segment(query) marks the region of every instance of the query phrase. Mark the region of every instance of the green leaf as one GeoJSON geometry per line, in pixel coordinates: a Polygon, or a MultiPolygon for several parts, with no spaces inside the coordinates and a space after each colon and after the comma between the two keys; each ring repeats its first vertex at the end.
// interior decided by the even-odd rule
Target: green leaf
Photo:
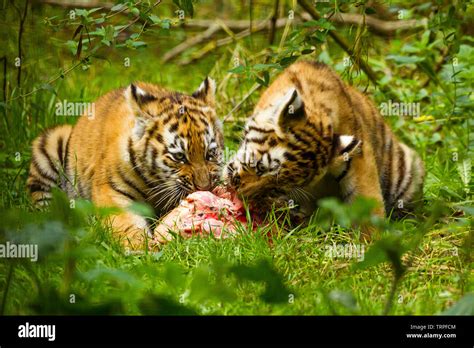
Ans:
{"type": "Polygon", "coordinates": [[[184,272],[184,271],[178,264],[174,263],[168,263],[165,267],[165,269],[163,277],[164,279],[168,284],[169,285],[176,290],[180,289],[184,287],[186,278],[184,272]]]}
{"type": "Polygon", "coordinates": [[[43,90],[46,90],[51,92],[55,94],[57,94],[56,90],[54,88],[51,84],[45,83],[43,84],[41,84],[39,88],[43,90]]]}
{"type": "Polygon", "coordinates": [[[193,271],[191,284],[190,285],[190,293],[189,298],[193,301],[200,303],[204,303],[212,301],[232,301],[236,296],[233,288],[227,285],[222,279],[223,276],[227,270],[227,266],[222,269],[216,269],[215,264],[213,269],[201,266],[197,268],[193,271]],[[212,275],[215,280],[210,280],[212,275]]]}
{"type": "Polygon", "coordinates": [[[276,64],[256,64],[252,67],[253,69],[253,70],[258,72],[264,70],[272,68],[276,68],[279,66],[276,64]]]}
{"type": "Polygon", "coordinates": [[[145,203],[141,202],[134,202],[128,206],[127,209],[133,213],[147,218],[151,218],[155,216],[155,212],[151,206],[145,203]]]}
{"type": "Polygon", "coordinates": [[[87,18],[89,13],[87,10],[83,9],[75,9],[74,11],[76,15],[84,18],[87,18]]]}
{"type": "Polygon", "coordinates": [[[102,7],[97,7],[99,8],[95,8],[88,10],[88,14],[91,14],[98,11],[102,9],[102,7]]]}
{"type": "Polygon", "coordinates": [[[310,54],[314,52],[316,50],[312,49],[305,49],[301,51],[301,54],[304,55],[310,54]]]}
{"type": "Polygon", "coordinates": [[[246,71],[246,70],[245,66],[241,65],[238,66],[228,71],[229,72],[231,73],[240,74],[246,71]]]}
{"type": "Polygon", "coordinates": [[[334,302],[339,304],[348,309],[352,311],[356,311],[358,309],[357,307],[357,303],[355,297],[350,293],[344,291],[334,290],[329,293],[329,299],[334,302]]]}
{"type": "Polygon", "coordinates": [[[97,267],[97,268],[88,271],[83,273],[82,275],[85,280],[89,282],[96,281],[103,282],[107,280],[109,281],[112,280],[120,284],[131,286],[137,285],[141,282],[130,273],[114,268],[97,267]]]}
{"type": "Polygon", "coordinates": [[[389,55],[385,58],[391,60],[400,65],[409,64],[413,64],[421,62],[425,60],[425,57],[409,56],[391,55],[389,55]]]}
{"type": "Polygon", "coordinates": [[[262,300],[268,303],[280,303],[287,302],[289,297],[290,293],[285,285],[281,276],[266,260],[262,260],[253,266],[239,265],[231,268],[231,272],[236,275],[239,280],[246,280],[258,282],[264,282],[265,286],[265,290],[260,296],[262,300]]]}
{"type": "Polygon", "coordinates": [[[264,71],[263,74],[265,85],[266,86],[268,86],[270,78],[270,75],[268,71],[264,71]]]}
{"type": "Polygon", "coordinates": [[[104,40],[111,42],[112,42],[115,36],[115,30],[114,26],[110,25],[109,25],[105,27],[104,36],[104,40]]]}
{"type": "Polygon", "coordinates": [[[171,20],[167,19],[165,19],[161,21],[161,28],[166,30],[170,29],[171,25],[171,20]]]}
{"type": "Polygon", "coordinates": [[[441,313],[441,315],[460,315],[473,316],[474,314],[474,293],[468,293],[456,303],[453,306],[441,313]]]}
{"type": "Polygon", "coordinates": [[[257,83],[261,85],[266,87],[267,86],[269,85],[262,79],[258,77],[256,77],[255,80],[257,83]]]}
{"type": "Polygon", "coordinates": [[[159,24],[161,23],[161,19],[157,16],[154,14],[152,14],[148,16],[149,20],[150,20],[154,23],[152,24],[159,24]]]}
{"type": "Polygon", "coordinates": [[[300,57],[296,55],[292,56],[286,57],[280,60],[279,63],[282,67],[286,67],[290,65],[294,62],[300,57]]]}
{"type": "Polygon", "coordinates": [[[322,18],[318,20],[311,20],[304,23],[303,22],[303,27],[318,27],[322,29],[330,30],[334,30],[335,28],[331,23],[331,22],[326,19],[322,18]]]}
{"type": "Polygon", "coordinates": [[[369,15],[371,14],[375,14],[376,12],[376,10],[375,9],[371,7],[367,7],[365,10],[365,13],[369,15]]]}
{"type": "Polygon", "coordinates": [[[132,43],[131,44],[133,48],[137,48],[146,46],[147,45],[146,42],[140,41],[132,41],[132,43]]]}
{"type": "Polygon", "coordinates": [[[125,4],[120,3],[115,5],[111,8],[112,13],[113,12],[119,11],[125,8],[126,7],[125,4]]]}
{"type": "Polygon", "coordinates": [[[140,14],[140,10],[136,7],[132,7],[130,11],[134,16],[139,16],[140,14]]]}
{"type": "Polygon", "coordinates": [[[365,269],[379,264],[383,262],[390,262],[397,276],[401,276],[405,271],[405,267],[402,262],[401,258],[406,250],[406,248],[402,246],[400,237],[392,235],[384,238],[373,244],[364,256],[364,260],[353,265],[354,269],[365,269]]]}

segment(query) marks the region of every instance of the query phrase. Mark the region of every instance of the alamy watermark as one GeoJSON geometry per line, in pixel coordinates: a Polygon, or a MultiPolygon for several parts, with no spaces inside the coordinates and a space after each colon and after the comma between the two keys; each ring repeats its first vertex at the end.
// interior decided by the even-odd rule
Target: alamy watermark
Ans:
{"type": "Polygon", "coordinates": [[[386,102],[381,103],[379,107],[382,116],[397,116],[402,117],[406,116],[415,117],[420,117],[420,103],[415,102],[411,103],[391,101],[391,99],[386,102]]]}
{"type": "Polygon", "coordinates": [[[35,324],[31,324],[27,321],[24,325],[19,325],[18,330],[18,338],[45,338],[49,341],[55,341],[56,334],[56,326],[53,324],[47,324],[41,325],[35,324]]]}
{"type": "Polygon", "coordinates": [[[91,102],[73,102],[64,100],[55,104],[55,114],[58,116],[80,116],[85,115],[89,119],[95,119],[95,103],[91,102]]]}
{"type": "Polygon", "coordinates": [[[356,259],[359,261],[364,261],[365,246],[362,244],[333,244],[331,245],[325,245],[325,257],[332,258],[352,259],[356,259]]]}
{"type": "Polygon", "coordinates": [[[4,244],[0,244],[0,258],[29,258],[32,262],[36,262],[38,259],[38,244],[19,244],[11,243],[8,241],[4,244]]]}

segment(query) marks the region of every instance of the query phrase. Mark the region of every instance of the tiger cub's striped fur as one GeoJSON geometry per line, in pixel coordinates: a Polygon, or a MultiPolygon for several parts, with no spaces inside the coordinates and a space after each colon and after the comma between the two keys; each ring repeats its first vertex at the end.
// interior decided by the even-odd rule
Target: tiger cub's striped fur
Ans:
{"type": "Polygon", "coordinates": [[[304,210],[314,211],[316,199],[335,194],[350,203],[357,195],[375,199],[380,205],[373,211],[380,216],[409,209],[422,192],[424,169],[421,159],[414,151],[397,139],[367,96],[342,82],[338,76],[325,65],[306,61],[299,61],[285,70],[262,95],[245,127],[245,136],[236,156],[227,166],[225,172],[226,180],[243,195],[255,200],[270,194],[289,196],[297,201],[304,210]]]}
{"type": "MultiPolygon", "coordinates": [[[[110,92],[96,101],[94,118],[84,114],[75,126],[66,125],[47,130],[34,141],[29,177],[27,182],[33,201],[39,205],[45,204],[51,196],[51,187],[58,186],[72,198],[79,197],[89,199],[99,206],[113,206],[125,208],[134,201],[146,202],[155,207],[157,215],[161,215],[175,206],[189,193],[198,190],[209,190],[215,185],[220,176],[223,141],[222,127],[214,109],[215,82],[208,77],[192,96],[168,91],[158,86],[145,83],[137,83],[125,88],[110,92]]],[[[133,248],[141,247],[145,236],[144,231],[148,231],[147,222],[141,217],[130,212],[124,212],[113,217],[112,224],[115,232],[123,239],[125,244],[133,248]]]]}

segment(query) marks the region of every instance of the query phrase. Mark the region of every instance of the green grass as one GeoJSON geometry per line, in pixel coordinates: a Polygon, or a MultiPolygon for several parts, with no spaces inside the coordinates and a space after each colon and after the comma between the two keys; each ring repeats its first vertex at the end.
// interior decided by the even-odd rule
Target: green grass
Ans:
{"type": "MultiPolygon", "coordinates": [[[[1,263],[3,284],[10,266],[14,266],[7,299],[5,314],[78,314],[82,313],[129,314],[184,314],[188,313],[233,315],[254,314],[310,315],[355,314],[376,315],[384,313],[393,277],[393,269],[389,263],[377,263],[377,258],[366,250],[382,250],[376,246],[366,246],[365,260],[359,264],[368,267],[357,267],[358,260],[327,257],[326,245],[359,243],[355,237],[338,227],[333,227],[328,231],[314,225],[284,233],[276,233],[269,239],[265,227],[256,232],[242,230],[236,237],[224,240],[209,238],[178,239],[165,246],[160,252],[138,255],[126,255],[107,230],[99,224],[82,223],[74,224],[72,216],[82,215],[76,211],[65,212],[62,218],[53,206],[53,213],[31,213],[28,219],[36,224],[13,220],[29,238],[40,241],[40,261],[34,264],[28,260],[1,263]],[[76,303],[69,303],[71,294],[75,296],[76,303]],[[48,216],[56,217],[58,221],[52,222],[48,216]]],[[[441,313],[473,288],[469,281],[471,273],[468,259],[470,247],[462,244],[469,232],[463,224],[446,228],[442,222],[430,228],[418,244],[416,228],[421,226],[413,220],[399,225],[403,244],[414,246],[402,259],[410,264],[396,291],[395,302],[389,314],[405,315],[441,313]]]]}
{"type": "MultiPolygon", "coordinates": [[[[220,116],[226,115],[250,89],[255,81],[230,73],[235,52],[250,65],[262,62],[261,48],[267,46],[264,35],[225,48],[191,65],[181,67],[175,61],[163,65],[158,57],[183,39],[184,31],[176,29],[174,36],[148,35],[149,48],[134,51],[108,49],[101,54],[106,60],[94,60],[87,70],[76,69],[53,85],[30,96],[1,104],[2,119],[0,133],[0,243],[16,238],[39,243],[40,261],[0,259],[0,314],[177,314],[272,315],[379,315],[385,313],[397,315],[427,315],[443,313],[463,298],[465,305],[453,308],[453,314],[474,314],[472,271],[473,224],[471,165],[472,151],[472,83],[474,54],[472,48],[464,42],[458,56],[460,62],[455,107],[449,102],[445,90],[455,96],[450,72],[451,64],[447,62],[439,74],[444,89],[434,83],[420,89],[419,81],[426,77],[414,66],[400,66],[386,59],[387,55],[400,54],[401,47],[419,45],[422,33],[388,43],[376,37],[371,38],[374,48],[369,61],[377,72],[392,71],[394,76],[387,82],[397,91],[401,100],[420,102],[422,115],[430,117],[420,120],[393,117],[386,120],[402,140],[417,149],[425,162],[427,173],[424,192],[425,206],[415,219],[380,223],[386,233],[381,242],[364,245],[366,258],[361,262],[353,258],[332,258],[325,253],[329,245],[359,244],[358,233],[347,221],[352,209],[364,210],[364,202],[353,208],[329,201],[325,208],[318,211],[308,227],[295,227],[271,221],[271,227],[261,227],[255,232],[243,230],[235,237],[224,240],[209,238],[176,239],[157,252],[139,255],[126,255],[100,217],[104,213],[83,202],[71,210],[60,195],[52,211],[40,212],[31,207],[25,187],[31,142],[44,128],[61,123],[75,123],[77,119],[54,116],[54,104],[59,101],[92,101],[105,92],[137,80],[159,83],[171,89],[192,92],[207,74],[219,82],[217,110],[220,116]],[[124,57],[131,58],[131,68],[123,68],[124,57]],[[276,230],[270,239],[267,231],[276,230]]],[[[63,41],[71,33],[51,32],[39,20],[29,22],[25,32],[28,53],[21,90],[16,89],[14,68],[8,70],[9,96],[13,97],[43,83],[56,74],[60,66],[70,66],[71,60],[64,48],[40,44],[52,36],[63,41]]],[[[242,122],[251,111],[263,88],[259,88],[233,115],[233,121],[225,123],[226,147],[233,150],[238,146],[242,122]]],[[[344,54],[331,44],[312,53],[309,58],[323,60],[343,73],[345,68],[340,63],[344,54]]],[[[16,44],[13,25],[4,49],[11,56],[15,54],[16,44]]],[[[61,13],[37,8],[32,15],[36,19],[61,13]]],[[[384,96],[371,88],[376,103],[385,102],[384,96]]],[[[364,77],[354,78],[354,84],[365,86],[364,77]]],[[[362,213],[357,219],[371,219],[362,213]]]]}

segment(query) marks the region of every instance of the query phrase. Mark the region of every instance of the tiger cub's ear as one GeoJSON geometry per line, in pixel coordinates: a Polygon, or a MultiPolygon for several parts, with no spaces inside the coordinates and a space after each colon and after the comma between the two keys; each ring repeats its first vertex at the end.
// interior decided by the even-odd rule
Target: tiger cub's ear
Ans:
{"type": "Polygon", "coordinates": [[[343,160],[347,161],[351,157],[361,152],[362,148],[362,141],[358,139],[351,135],[342,135],[334,134],[334,147],[335,151],[334,156],[343,160]]]}
{"type": "Polygon", "coordinates": [[[192,95],[194,98],[203,100],[205,103],[211,105],[209,106],[214,106],[215,102],[216,83],[215,82],[212,78],[208,77],[206,77],[199,87],[192,95]]]}
{"type": "Polygon", "coordinates": [[[278,124],[283,130],[290,125],[290,123],[302,120],[305,118],[304,108],[304,104],[301,97],[299,93],[295,88],[291,88],[281,99],[277,101],[276,105],[277,105],[278,124]]]}
{"type": "Polygon", "coordinates": [[[358,139],[351,135],[344,135],[334,134],[333,141],[333,154],[329,164],[329,172],[339,181],[343,178],[348,169],[348,164],[351,160],[353,156],[360,154],[362,150],[362,141],[358,139]]]}
{"type": "Polygon", "coordinates": [[[144,90],[137,85],[132,83],[127,90],[128,98],[126,99],[128,99],[130,103],[134,103],[140,108],[145,104],[149,102],[153,101],[157,99],[154,95],[144,90]]]}
{"type": "Polygon", "coordinates": [[[132,84],[126,89],[125,94],[126,100],[132,110],[135,117],[135,124],[132,132],[135,139],[140,139],[143,135],[145,131],[146,126],[150,118],[150,115],[143,111],[143,107],[145,104],[153,101],[157,99],[154,95],[146,91],[135,84],[132,84]]]}

